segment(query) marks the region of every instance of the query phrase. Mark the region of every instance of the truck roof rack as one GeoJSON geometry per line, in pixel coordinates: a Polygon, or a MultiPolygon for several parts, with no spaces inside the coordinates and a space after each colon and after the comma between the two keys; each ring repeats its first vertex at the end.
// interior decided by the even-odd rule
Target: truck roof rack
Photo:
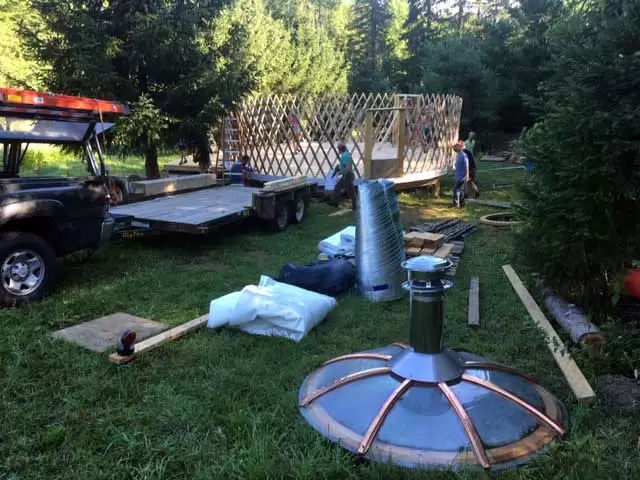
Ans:
{"type": "Polygon", "coordinates": [[[96,124],[102,125],[104,130],[113,124],[105,124],[105,119],[112,119],[118,116],[129,115],[130,111],[127,105],[114,101],[81,97],[7,88],[0,88],[0,141],[17,141],[35,143],[57,143],[78,144],[84,142],[95,129],[96,124]]]}

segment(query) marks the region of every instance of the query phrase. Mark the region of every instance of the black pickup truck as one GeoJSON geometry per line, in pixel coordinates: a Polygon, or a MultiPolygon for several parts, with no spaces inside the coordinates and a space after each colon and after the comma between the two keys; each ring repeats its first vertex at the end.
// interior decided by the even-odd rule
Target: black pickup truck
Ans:
{"type": "Polygon", "coordinates": [[[108,213],[110,202],[105,175],[105,168],[95,125],[100,122],[94,111],[72,111],[72,115],[61,120],[60,108],[20,108],[0,97],[0,156],[2,160],[0,167],[0,306],[14,306],[40,300],[55,284],[61,257],[74,252],[96,248],[112,235],[113,221],[108,213]],[[76,145],[84,150],[89,176],[84,178],[20,177],[21,166],[28,148],[31,143],[42,143],[62,145],[76,145]]]}

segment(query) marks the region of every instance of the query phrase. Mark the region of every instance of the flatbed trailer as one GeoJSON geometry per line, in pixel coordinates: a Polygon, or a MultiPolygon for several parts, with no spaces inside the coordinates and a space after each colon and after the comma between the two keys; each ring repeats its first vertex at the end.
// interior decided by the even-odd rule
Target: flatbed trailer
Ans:
{"type": "Polygon", "coordinates": [[[315,192],[316,184],[305,182],[272,190],[233,185],[211,187],[184,193],[179,193],[110,208],[110,214],[115,219],[118,230],[140,230],[174,232],[193,234],[206,234],[228,224],[240,222],[252,217],[256,217],[264,221],[275,231],[284,231],[289,223],[300,223],[306,216],[311,197],[315,192]]]}

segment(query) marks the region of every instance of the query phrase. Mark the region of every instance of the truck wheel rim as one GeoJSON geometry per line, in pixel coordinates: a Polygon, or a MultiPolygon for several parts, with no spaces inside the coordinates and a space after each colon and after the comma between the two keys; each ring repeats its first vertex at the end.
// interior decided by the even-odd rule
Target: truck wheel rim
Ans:
{"type": "Polygon", "coordinates": [[[305,211],[305,205],[303,199],[299,196],[296,202],[295,215],[296,221],[300,222],[303,219],[305,211]]]}
{"type": "Polygon", "coordinates": [[[42,257],[37,253],[31,250],[19,250],[9,254],[5,259],[0,270],[0,274],[3,288],[8,292],[16,296],[25,296],[31,294],[40,287],[44,280],[45,276],[45,266],[42,257]]]}

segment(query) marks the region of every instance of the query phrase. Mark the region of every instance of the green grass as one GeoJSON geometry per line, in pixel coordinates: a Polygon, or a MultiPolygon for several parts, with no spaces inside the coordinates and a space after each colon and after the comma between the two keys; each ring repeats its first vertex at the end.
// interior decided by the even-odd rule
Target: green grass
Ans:
{"type": "MultiPolygon", "coordinates": [[[[24,309],[0,311],[1,406],[0,478],[7,479],[386,479],[494,478],[478,472],[461,474],[412,471],[354,460],[354,456],[324,440],[304,422],[297,408],[298,389],[306,375],[327,358],[408,339],[408,300],[382,305],[365,302],[352,294],[340,298],[337,309],[299,344],[280,338],[253,337],[232,329],[200,330],[142,356],[130,364],[115,367],[106,357],[50,338],[52,331],[118,311],[179,325],[207,312],[209,300],[257,281],[261,273],[275,276],[286,262],[308,262],[316,258],[318,241],[353,221],[349,216],[328,217],[329,207],[315,203],[306,222],[277,236],[249,227],[204,239],[176,236],[120,241],[100,250],[86,265],[66,266],[61,286],[44,302],[24,309]]],[[[469,238],[446,307],[446,342],[534,374],[569,406],[571,417],[570,437],[524,468],[499,474],[495,478],[528,479],[640,478],[637,422],[620,417],[603,405],[580,407],[572,404],[571,393],[536,328],[502,272],[501,265],[514,261],[511,233],[482,226],[469,238]],[[468,329],[466,309],[469,279],[476,274],[481,280],[481,330],[468,329]]],[[[448,193],[440,201],[418,194],[401,196],[407,210],[433,212],[447,216],[457,212],[445,208],[450,201],[448,193]]],[[[498,198],[485,187],[506,177],[497,173],[479,175],[485,198],[498,198]]],[[[492,210],[471,205],[463,214],[472,219],[492,210]]],[[[577,360],[589,370],[589,360],[578,355],[577,360]]]]}
{"type": "MultiPolygon", "coordinates": [[[[87,167],[82,156],[62,151],[57,147],[49,145],[31,145],[28,149],[20,172],[22,176],[58,176],[81,177],[87,175],[87,167]]],[[[106,154],[105,159],[112,175],[127,176],[134,174],[145,175],[144,160],[143,156],[127,155],[123,156],[106,154]]],[[[170,154],[159,157],[160,170],[165,163],[179,158],[179,154],[170,154]]]]}

